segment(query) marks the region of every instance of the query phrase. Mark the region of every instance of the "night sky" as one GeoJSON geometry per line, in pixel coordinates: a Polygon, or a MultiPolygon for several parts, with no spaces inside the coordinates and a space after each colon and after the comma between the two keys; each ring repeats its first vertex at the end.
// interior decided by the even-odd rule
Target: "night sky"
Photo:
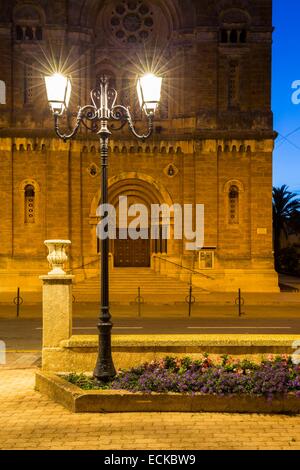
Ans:
{"type": "Polygon", "coordinates": [[[293,191],[300,191],[300,104],[296,105],[292,103],[292,95],[294,91],[291,84],[296,80],[300,80],[300,27],[299,22],[300,4],[299,0],[273,0],[273,23],[275,30],[273,37],[273,87],[272,92],[273,98],[274,126],[279,135],[276,142],[274,158],[274,185],[278,186],[286,183],[293,191]]]}

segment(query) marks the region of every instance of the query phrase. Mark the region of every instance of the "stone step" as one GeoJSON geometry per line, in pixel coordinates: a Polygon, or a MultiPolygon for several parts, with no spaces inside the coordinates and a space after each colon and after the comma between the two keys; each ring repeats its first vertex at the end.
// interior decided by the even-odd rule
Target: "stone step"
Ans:
{"type": "MultiPolygon", "coordinates": [[[[189,292],[189,283],[180,280],[156,273],[149,268],[116,268],[110,272],[110,298],[112,302],[129,303],[134,302],[138,294],[138,286],[141,290],[141,295],[146,303],[167,303],[184,302],[189,292]]],[[[100,277],[95,278],[89,278],[84,281],[74,285],[73,293],[76,302],[87,302],[98,301],[100,298],[100,277]]],[[[193,287],[193,295],[196,297],[208,292],[200,287],[193,287]]]]}

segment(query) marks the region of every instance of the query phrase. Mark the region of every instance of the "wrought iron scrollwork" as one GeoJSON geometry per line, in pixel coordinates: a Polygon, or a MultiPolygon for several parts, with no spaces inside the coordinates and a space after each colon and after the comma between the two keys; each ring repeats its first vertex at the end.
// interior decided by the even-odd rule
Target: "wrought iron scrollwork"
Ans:
{"type": "Polygon", "coordinates": [[[98,122],[97,110],[96,106],[88,105],[83,108],[82,109],[83,112],[82,117],[82,123],[85,127],[86,128],[94,133],[98,133],[99,129],[100,131],[100,125],[99,127],[97,120],[98,122]],[[91,125],[88,125],[88,122],[91,122],[91,125]]]}
{"type": "Polygon", "coordinates": [[[73,129],[70,133],[62,133],[59,128],[59,117],[56,113],[54,116],[55,124],[55,131],[58,137],[66,142],[77,134],[81,124],[94,133],[100,135],[103,128],[102,124],[105,120],[107,126],[109,121],[117,121],[121,124],[117,127],[112,123],[110,124],[110,128],[115,131],[120,130],[127,124],[135,137],[144,140],[148,138],[153,133],[153,114],[148,115],[148,131],[144,134],[140,134],[136,131],[130,111],[129,107],[116,104],[118,93],[114,88],[108,88],[108,81],[107,77],[103,77],[100,82],[100,86],[91,91],[91,98],[92,104],[80,107],[76,115],[76,123],[73,129]]]}
{"type": "Polygon", "coordinates": [[[139,139],[145,140],[150,137],[153,131],[153,121],[154,117],[153,113],[149,114],[148,117],[148,132],[145,134],[139,134],[135,129],[135,127],[132,119],[130,113],[129,113],[127,117],[127,122],[128,120],[129,127],[134,136],[138,138],[139,139]]]}
{"type": "Polygon", "coordinates": [[[59,128],[59,115],[55,114],[54,115],[54,125],[55,131],[57,136],[63,140],[65,142],[70,139],[76,135],[79,129],[80,125],[82,121],[82,112],[80,108],[77,115],[76,124],[73,129],[69,134],[62,134],[59,128]]]}
{"type": "Polygon", "coordinates": [[[111,109],[113,109],[117,100],[118,95],[117,91],[113,88],[108,88],[107,93],[108,101],[108,107],[111,109]]]}

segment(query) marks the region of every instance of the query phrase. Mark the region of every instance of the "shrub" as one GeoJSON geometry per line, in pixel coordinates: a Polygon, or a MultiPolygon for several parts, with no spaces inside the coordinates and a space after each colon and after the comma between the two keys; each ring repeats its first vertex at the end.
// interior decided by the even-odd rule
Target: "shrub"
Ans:
{"type": "Polygon", "coordinates": [[[300,271],[299,264],[299,254],[296,248],[294,247],[288,247],[280,250],[278,258],[278,262],[279,266],[281,272],[283,272],[291,274],[299,275],[300,271]]]}
{"type": "Polygon", "coordinates": [[[95,384],[92,378],[82,375],[71,374],[66,378],[69,382],[73,383],[84,389],[101,388],[108,388],[116,390],[124,390],[148,393],[155,392],[196,393],[220,395],[242,394],[266,396],[270,398],[276,395],[283,395],[290,392],[295,392],[300,398],[300,366],[293,364],[290,357],[280,356],[264,360],[259,364],[246,360],[237,360],[224,355],[214,363],[206,353],[198,360],[193,360],[188,357],[182,359],[170,357],[144,364],[129,370],[121,370],[111,383],[100,386],[95,384]]]}

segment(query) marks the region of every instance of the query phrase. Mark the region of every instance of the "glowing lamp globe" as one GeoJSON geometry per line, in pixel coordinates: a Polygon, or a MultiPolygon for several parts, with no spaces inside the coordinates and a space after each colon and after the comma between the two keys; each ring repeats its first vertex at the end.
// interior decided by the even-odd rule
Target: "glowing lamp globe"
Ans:
{"type": "Polygon", "coordinates": [[[50,107],[53,113],[58,115],[62,115],[64,111],[68,108],[69,103],[71,94],[71,82],[69,78],[59,73],[56,73],[51,76],[46,76],[45,81],[47,96],[50,107]]]}
{"type": "Polygon", "coordinates": [[[147,115],[154,114],[158,106],[160,101],[162,81],[162,78],[158,77],[153,74],[149,73],[139,78],[137,82],[137,92],[140,105],[147,115]]]}

